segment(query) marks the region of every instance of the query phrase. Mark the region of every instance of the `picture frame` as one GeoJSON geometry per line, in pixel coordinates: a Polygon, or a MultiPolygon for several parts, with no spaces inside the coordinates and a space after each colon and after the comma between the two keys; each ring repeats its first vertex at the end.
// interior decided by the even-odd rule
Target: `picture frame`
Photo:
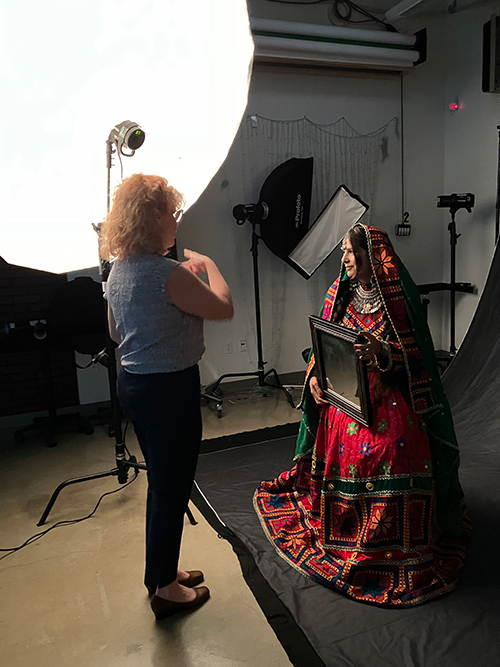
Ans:
{"type": "Polygon", "coordinates": [[[371,426],[372,420],[372,413],[366,364],[355,354],[354,344],[360,341],[361,333],[311,315],[309,318],[311,331],[312,343],[315,358],[317,378],[325,400],[365,426],[371,426]]]}

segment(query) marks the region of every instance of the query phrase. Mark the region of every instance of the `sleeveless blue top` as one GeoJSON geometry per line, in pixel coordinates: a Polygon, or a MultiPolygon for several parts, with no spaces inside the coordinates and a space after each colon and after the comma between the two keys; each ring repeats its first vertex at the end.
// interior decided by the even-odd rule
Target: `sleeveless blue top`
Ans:
{"type": "Polygon", "coordinates": [[[158,255],[129,255],[122,260],[114,262],[106,286],[106,297],[110,306],[122,341],[118,348],[121,355],[121,365],[130,373],[145,374],[171,372],[182,370],[196,364],[201,358],[205,349],[203,338],[203,320],[199,317],[181,310],[171,302],[165,290],[165,282],[180,262],[158,255]]]}

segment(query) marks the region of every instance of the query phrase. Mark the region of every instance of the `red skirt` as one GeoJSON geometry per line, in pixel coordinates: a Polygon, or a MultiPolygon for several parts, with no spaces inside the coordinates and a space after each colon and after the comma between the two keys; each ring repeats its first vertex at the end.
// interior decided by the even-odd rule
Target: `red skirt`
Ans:
{"type": "Polygon", "coordinates": [[[323,409],[313,454],[299,458],[296,466],[272,481],[261,484],[254,497],[254,505],[267,535],[281,556],[302,573],[356,600],[388,607],[403,607],[421,603],[448,592],[455,588],[465,553],[465,539],[444,537],[438,533],[435,522],[435,494],[429,441],[418,417],[397,390],[392,390],[381,397],[375,394],[376,374],[369,373],[374,423],[367,428],[331,405],[323,409]]]}

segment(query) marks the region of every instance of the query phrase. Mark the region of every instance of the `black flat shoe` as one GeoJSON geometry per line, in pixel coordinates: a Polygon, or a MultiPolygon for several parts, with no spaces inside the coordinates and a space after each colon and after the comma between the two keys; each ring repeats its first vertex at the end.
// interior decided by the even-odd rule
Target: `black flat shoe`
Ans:
{"type": "MultiPolygon", "coordinates": [[[[186,579],[178,583],[189,588],[193,588],[203,583],[204,579],[204,575],[202,571],[198,570],[190,570],[192,571],[187,571],[190,576],[186,579]]],[[[156,585],[146,585],[148,592],[150,598],[156,593],[156,585]]]]}
{"type": "Polygon", "coordinates": [[[151,607],[158,622],[174,614],[181,612],[190,612],[200,607],[209,599],[210,595],[209,589],[205,586],[202,586],[194,589],[196,596],[193,601],[185,602],[177,602],[163,599],[155,595],[153,595],[151,602],[151,607]]]}

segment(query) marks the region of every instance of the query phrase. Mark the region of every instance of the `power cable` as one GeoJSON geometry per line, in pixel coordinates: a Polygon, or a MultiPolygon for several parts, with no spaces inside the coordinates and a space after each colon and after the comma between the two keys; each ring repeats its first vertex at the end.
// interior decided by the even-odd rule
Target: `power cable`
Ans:
{"type": "Polygon", "coordinates": [[[361,24],[375,22],[381,24],[388,30],[394,32],[398,32],[392,25],[370,13],[368,10],[356,4],[350,0],[334,0],[328,11],[330,21],[334,17],[346,23],[357,24],[361,24]],[[358,13],[368,18],[360,20],[355,20],[351,18],[354,12],[358,13]]]}
{"type": "Polygon", "coordinates": [[[138,470],[134,469],[134,477],[124,485],[112,491],[107,492],[101,495],[91,513],[84,517],[72,520],[67,520],[58,522],[47,529],[30,537],[22,544],[16,547],[10,548],[0,548],[0,552],[9,552],[0,557],[0,560],[2,560],[10,555],[17,552],[40,539],[55,528],[65,525],[71,525],[79,523],[92,517],[95,513],[104,497],[118,492],[125,488],[134,482],[138,475],[138,470]]]}
{"type": "MultiPolygon", "coordinates": [[[[1,560],[17,552],[22,549],[40,539],[52,530],[57,527],[79,523],[92,517],[95,513],[104,497],[118,492],[130,485],[137,478],[139,471],[138,469],[134,469],[134,476],[130,481],[114,490],[101,495],[91,513],[86,516],[77,519],[58,522],[47,529],[30,537],[22,544],[17,547],[7,548],[0,548],[0,552],[9,552],[0,557],[1,560]]],[[[131,455],[125,443],[125,438],[130,419],[127,419],[125,426],[123,435],[124,447],[126,453],[129,459],[131,455]]],[[[144,460],[139,463],[144,463],[144,460]]]]}

